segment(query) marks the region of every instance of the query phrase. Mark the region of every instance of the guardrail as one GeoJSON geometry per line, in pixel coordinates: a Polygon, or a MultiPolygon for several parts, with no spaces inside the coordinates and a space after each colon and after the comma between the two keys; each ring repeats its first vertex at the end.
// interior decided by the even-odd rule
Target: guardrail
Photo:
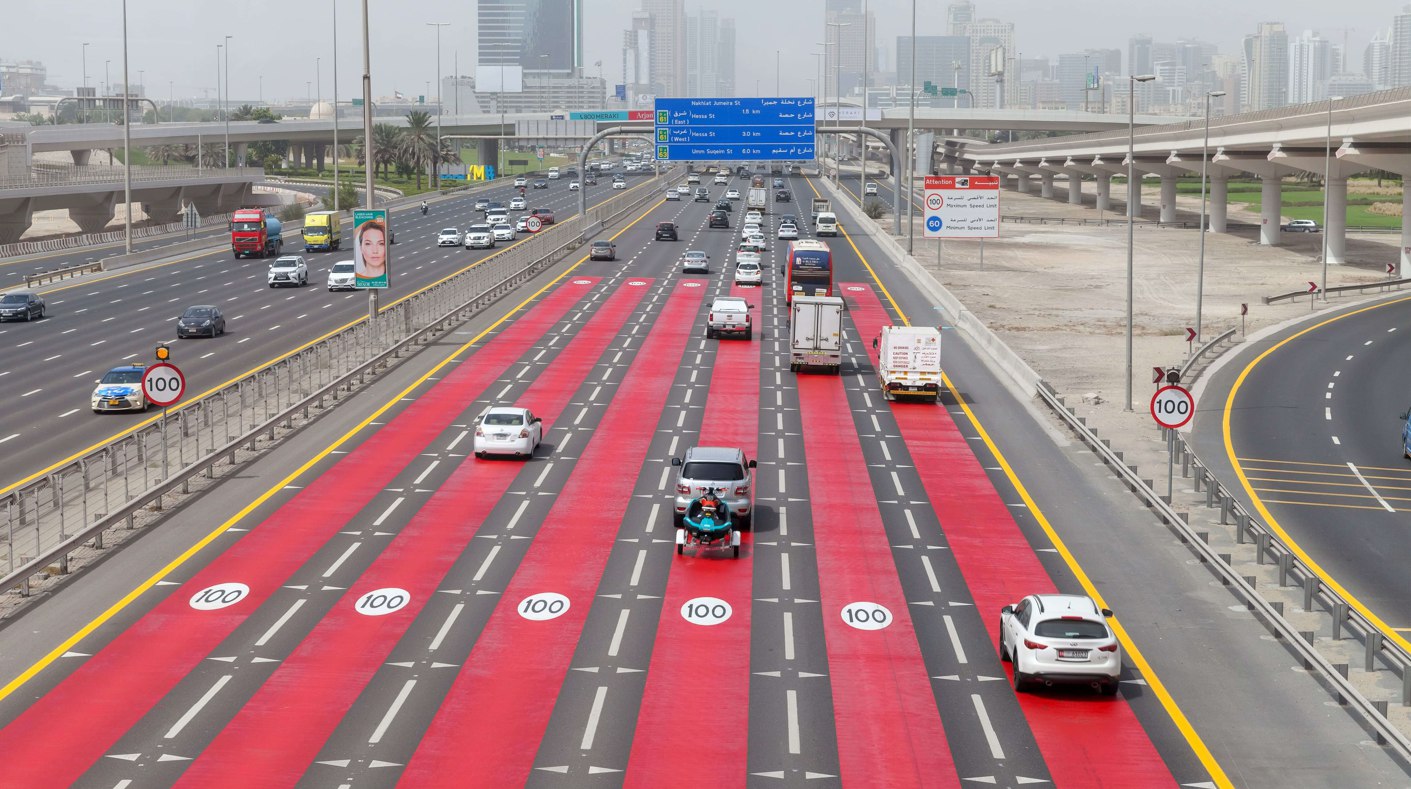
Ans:
{"type": "Polygon", "coordinates": [[[104,265],[100,262],[62,267],[48,271],[29,274],[25,275],[26,287],[31,288],[48,284],[75,276],[102,271],[104,265]]]}
{"type": "MultiPolygon", "coordinates": [[[[1127,221],[1125,214],[1120,211],[1110,211],[1115,215],[1111,218],[1024,216],[1026,215],[1006,215],[1001,217],[1003,222],[1026,224],[1089,225],[1105,226],[1116,225],[1126,225],[1127,221]]],[[[1161,228],[1199,229],[1199,220],[1186,220],[1171,222],[1162,222],[1145,219],[1138,219],[1133,223],[1136,228],[1156,227],[1161,228]]],[[[1227,222],[1227,229],[1256,230],[1260,225],[1243,222],[1227,222]]]]}
{"type": "MultiPolygon", "coordinates": [[[[120,165],[72,165],[51,167],[37,166],[31,167],[29,176],[14,178],[0,178],[0,190],[69,185],[100,184],[120,182],[124,180],[124,167],[120,165]]],[[[173,180],[203,179],[223,175],[228,177],[265,179],[264,167],[229,167],[225,168],[182,166],[135,165],[131,168],[131,181],[137,183],[173,180]]]]}
{"type": "MultiPolygon", "coordinates": [[[[1338,294],[1355,291],[1360,293],[1370,289],[1399,289],[1403,285],[1411,283],[1411,278],[1403,278],[1401,279],[1387,280],[1327,288],[1326,293],[1331,294],[1338,294]]],[[[1323,291],[1319,290],[1310,291],[1302,290],[1261,298],[1265,305],[1287,300],[1295,300],[1301,296],[1315,297],[1323,291]]]]}
{"type": "MultiPolygon", "coordinates": [[[[1253,577],[1247,578],[1234,571],[1229,554],[1217,554],[1207,542],[1208,535],[1195,532],[1183,517],[1122,459],[1122,455],[1096,436],[1046,381],[1039,382],[1038,395],[1120,479],[1140,499],[1218,576],[1299,659],[1307,670],[1315,671],[1342,704],[1350,705],[1381,744],[1389,745],[1403,762],[1411,762],[1411,742],[1387,717],[1388,701],[1371,701],[1349,682],[1346,663],[1335,665],[1314,648],[1315,633],[1296,631],[1283,616],[1283,603],[1271,603],[1256,591],[1253,577]]],[[[1236,518],[1237,540],[1242,545],[1251,534],[1255,539],[1258,560],[1262,565],[1268,556],[1277,562],[1281,587],[1291,578],[1304,586],[1304,610],[1313,612],[1315,603],[1324,604],[1333,617],[1332,638],[1339,639],[1344,628],[1365,638],[1364,667],[1371,672],[1379,659],[1402,678],[1401,704],[1411,705],[1411,656],[1381,637],[1380,632],[1331,591],[1271,533],[1248,514],[1229,492],[1217,498],[1218,484],[1177,433],[1175,443],[1180,448],[1183,478],[1189,475],[1194,460],[1196,491],[1206,484],[1208,507],[1213,507],[1218,498],[1222,524],[1232,515],[1236,518]]]]}
{"type": "Polygon", "coordinates": [[[1237,330],[1232,328],[1218,336],[1208,343],[1201,345],[1179,369],[1180,376],[1182,383],[1188,383],[1190,378],[1190,372],[1201,358],[1227,340],[1232,339],[1237,330]]]}
{"type": "MultiPolygon", "coordinates": [[[[124,230],[116,230],[90,234],[71,235],[39,240],[17,242],[0,246],[0,258],[7,258],[53,251],[58,251],[91,245],[107,244],[122,241],[126,235],[124,230]]],[[[133,238],[144,238],[180,232],[185,229],[184,223],[179,222],[159,225],[151,225],[133,228],[133,238]]],[[[202,218],[201,228],[228,223],[230,214],[218,214],[202,218]]]]}
{"type": "MultiPolygon", "coordinates": [[[[220,464],[234,467],[340,401],[420,346],[491,304],[583,242],[574,221],[564,221],[481,260],[469,268],[384,307],[373,324],[364,317],[351,326],[315,340],[273,364],[198,397],[73,460],[46,470],[41,476],[0,492],[0,590],[18,589],[27,597],[36,576],[67,575],[75,552],[102,547],[104,534],[115,528],[133,528],[151,521],[168,494],[187,493],[197,476],[214,477],[220,464]],[[163,479],[163,466],[179,469],[163,479]]],[[[661,185],[673,177],[665,174],[589,209],[588,221],[607,223],[659,196],[661,185]]]]}

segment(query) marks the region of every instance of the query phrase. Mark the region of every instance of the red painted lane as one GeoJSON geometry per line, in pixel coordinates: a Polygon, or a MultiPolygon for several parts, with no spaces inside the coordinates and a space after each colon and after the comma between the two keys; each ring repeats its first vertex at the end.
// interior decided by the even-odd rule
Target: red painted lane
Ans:
{"type": "MultiPolygon", "coordinates": [[[[892,411],[950,546],[997,651],[999,609],[1029,594],[1058,591],[973,452],[970,444],[945,409],[922,403],[892,403],[892,411]]],[[[1128,787],[1174,786],[1176,781],[1127,702],[1120,698],[1073,699],[1040,693],[1018,694],[1019,702],[1057,786],[1128,787]]],[[[841,290],[850,303],[849,312],[875,364],[871,341],[890,320],[872,288],[864,286],[862,291],[841,290]]]]}
{"type": "Polygon", "coordinates": [[[698,323],[674,318],[697,313],[704,289],[678,284],[639,351],[565,486],[401,778],[399,786],[509,787],[525,784],[578,642],[638,476],[687,342],[698,323]],[[556,592],[570,598],[570,609],[551,621],[529,621],[516,611],[526,596],[541,592],[556,592]]]}
{"type": "Polygon", "coordinates": [[[309,478],[307,486],[161,602],[0,731],[0,764],[4,764],[4,783],[17,786],[67,786],[76,780],[198,664],[379,492],[460,414],[466,402],[497,378],[590,291],[588,287],[564,285],[459,365],[383,429],[376,431],[340,461],[333,471],[309,478]],[[216,611],[196,611],[187,602],[202,589],[223,582],[241,582],[250,586],[249,596],[230,607],[216,611]]]}
{"type": "MultiPolygon", "coordinates": [[[[294,786],[430,598],[522,468],[520,463],[466,459],[425,504],[311,633],[185,773],[179,785],[198,787],[294,786]],[[364,616],[355,611],[356,600],[375,589],[404,588],[412,602],[397,612],[383,616],[364,616]]],[[[646,292],[648,287],[623,287],[603,304],[517,402],[544,418],[546,427],[556,420],[646,292]]]]}
{"type": "MultiPolygon", "coordinates": [[[[652,789],[665,786],[708,789],[745,785],[748,747],[748,692],[714,694],[708,703],[700,703],[699,685],[680,680],[698,670],[702,654],[712,656],[713,685],[745,691],[749,688],[752,569],[749,531],[743,535],[741,557],[738,561],[722,551],[673,557],[624,785],[652,789]],[[732,605],[732,619],[717,626],[691,625],[680,614],[684,604],[695,597],[717,597],[732,605]],[[679,748],[683,732],[729,732],[711,745],[711,757],[695,760],[688,771],[682,771],[679,748]]],[[[699,445],[740,446],[749,458],[756,457],[759,429],[760,334],[756,333],[753,341],[720,339],[715,364],[709,375],[710,386],[699,445]]],[[[736,288],[731,292],[754,305],[753,320],[760,324],[761,288],[736,288]]]]}
{"type": "Polygon", "coordinates": [[[883,524],[851,410],[839,376],[799,375],[797,379],[815,539],[824,627],[836,721],[841,783],[845,786],[928,787],[960,785],[883,524]],[[879,603],[889,609],[894,621],[882,630],[866,631],[845,624],[842,611],[846,605],[859,602],[879,603]]]}

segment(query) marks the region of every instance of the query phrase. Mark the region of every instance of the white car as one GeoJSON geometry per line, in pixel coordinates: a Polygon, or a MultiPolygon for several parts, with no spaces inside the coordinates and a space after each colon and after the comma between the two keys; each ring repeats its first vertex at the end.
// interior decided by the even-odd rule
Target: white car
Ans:
{"type": "Polygon", "coordinates": [[[493,238],[496,242],[503,241],[513,241],[516,236],[514,228],[507,222],[503,222],[491,225],[491,229],[493,238]]]}
{"type": "Polygon", "coordinates": [[[493,406],[486,409],[476,420],[473,443],[473,452],[476,457],[483,459],[490,455],[510,455],[516,457],[531,458],[542,440],[542,421],[526,408],[499,406],[493,406]]]}
{"type": "Polygon", "coordinates": [[[527,221],[529,217],[525,215],[518,218],[515,223],[515,229],[517,233],[524,233],[528,232],[527,221]]]}
{"type": "Polygon", "coordinates": [[[483,223],[492,226],[499,224],[505,224],[509,222],[507,214],[502,211],[497,210],[487,214],[483,223]]]}
{"type": "Polygon", "coordinates": [[[612,190],[626,190],[626,182],[623,180],[615,180],[612,184],[612,190]]]}
{"type": "Polygon", "coordinates": [[[689,184],[681,184],[676,187],[676,192],[682,195],[686,195],[690,193],[691,190],[689,184]]]}
{"type": "Polygon", "coordinates": [[[766,241],[765,236],[761,233],[757,233],[747,237],[744,240],[756,246],[761,249],[764,249],[766,241]]]}
{"type": "Polygon", "coordinates": [[[523,187],[527,186],[527,179],[523,176],[519,176],[514,179],[513,186],[516,187],[523,187]]]}
{"type": "Polygon", "coordinates": [[[267,275],[267,283],[270,288],[278,286],[291,285],[302,287],[308,284],[308,271],[304,258],[300,256],[281,256],[270,264],[267,275]]]}
{"type": "Polygon", "coordinates": [[[762,243],[756,243],[751,239],[743,239],[737,250],[737,259],[741,254],[751,253],[761,257],[766,249],[762,243]]]}
{"type": "Polygon", "coordinates": [[[330,269],[327,281],[327,290],[331,292],[338,290],[355,290],[355,264],[353,260],[335,262],[330,269]]]}
{"type": "Polygon", "coordinates": [[[864,196],[874,196],[878,195],[878,184],[869,182],[864,185],[864,196]]]}
{"type": "Polygon", "coordinates": [[[736,266],[746,263],[752,263],[758,265],[762,265],[762,253],[752,248],[738,250],[736,257],[736,266]]]}
{"type": "Polygon", "coordinates": [[[147,411],[151,404],[144,393],[141,382],[145,372],[145,364],[119,366],[110,370],[98,381],[91,395],[91,408],[96,413],[130,410],[147,411]]]}
{"type": "Polygon", "coordinates": [[[1099,609],[1091,598],[1079,595],[1042,594],[1027,596],[1016,605],[1006,606],[1001,610],[999,645],[1002,660],[1014,663],[1013,680],[1016,691],[1023,691],[1031,684],[1087,684],[1107,695],[1117,694],[1122,664],[1121,647],[1105,619],[1113,615],[1109,609],[1099,609]]]}
{"type": "Polygon", "coordinates": [[[575,180],[570,182],[568,187],[569,191],[577,191],[581,189],[580,181],[575,180]]]}
{"type": "Polygon", "coordinates": [[[469,227],[465,233],[464,244],[466,249],[477,248],[487,249],[495,247],[495,240],[490,226],[486,224],[477,224],[469,227]]]}
{"type": "Polygon", "coordinates": [[[715,175],[713,181],[715,185],[723,185],[728,184],[728,176],[722,173],[715,175]]]}
{"type": "Polygon", "coordinates": [[[682,196],[677,190],[666,190],[664,199],[672,201],[680,201],[682,196]]]}
{"type": "Polygon", "coordinates": [[[709,274],[709,257],[705,252],[698,250],[688,250],[681,256],[681,269],[683,273],[696,271],[709,274]]]}
{"type": "Polygon", "coordinates": [[[463,237],[461,231],[456,228],[445,228],[438,232],[437,242],[437,246],[460,246],[463,242],[463,237]]]}
{"type": "Polygon", "coordinates": [[[551,168],[547,176],[548,180],[557,180],[561,177],[558,168],[551,168]]]}
{"type": "Polygon", "coordinates": [[[799,238],[799,232],[797,226],[790,224],[781,224],[777,230],[777,238],[781,240],[795,240],[799,238]]]}
{"type": "Polygon", "coordinates": [[[509,201],[508,208],[511,210],[523,210],[527,208],[527,200],[523,197],[514,197],[509,201]]]}
{"type": "Polygon", "coordinates": [[[748,222],[741,226],[741,236],[746,239],[763,234],[762,233],[760,226],[757,222],[748,222]]]}
{"type": "Polygon", "coordinates": [[[751,209],[745,214],[744,223],[762,224],[763,220],[763,215],[758,209],[751,209]]]}
{"type": "Polygon", "coordinates": [[[731,188],[725,192],[725,199],[733,200],[737,200],[741,199],[740,192],[736,189],[731,188]]]}
{"type": "Polygon", "coordinates": [[[487,209],[490,203],[489,198],[482,198],[475,199],[474,206],[473,204],[474,210],[483,211],[487,209]]]}
{"type": "Polygon", "coordinates": [[[760,285],[762,281],[762,268],[757,258],[753,260],[745,259],[738,261],[735,270],[734,279],[735,285],[760,285]]]}

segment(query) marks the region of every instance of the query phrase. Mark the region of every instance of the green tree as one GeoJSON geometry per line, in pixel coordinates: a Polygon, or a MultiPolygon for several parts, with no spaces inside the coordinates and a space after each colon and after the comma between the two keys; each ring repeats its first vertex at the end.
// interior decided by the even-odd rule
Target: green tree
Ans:
{"type": "Polygon", "coordinates": [[[421,174],[423,170],[428,170],[438,160],[438,149],[436,135],[429,112],[415,110],[406,114],[407,126],[403,133],[402,142],[403,160],[416,171],[418,191],[422,188],[421,174]]]}
{"type": "Polygon", "coordinates": [[[332,191],[321,198],[324,209],[329,210],[340,210],[349,212],[358,205],[358,187],[349,180],[340,180],[337,196],[337,206],[335,207],[332,191]]]}
{"type": "Polygon", "coordinates": [[[159,162],[163,165],[168,165],[173,160],[186,161],[184,146],[176,144],[163,144],[161,145],[146,147],[147,155],[151,160],[159,162]]]}

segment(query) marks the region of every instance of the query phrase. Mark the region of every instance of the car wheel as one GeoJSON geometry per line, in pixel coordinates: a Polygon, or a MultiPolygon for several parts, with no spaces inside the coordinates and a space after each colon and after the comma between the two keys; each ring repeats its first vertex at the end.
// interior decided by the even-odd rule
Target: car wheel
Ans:
{"type": "Polygon", "coordinates": [[[32,312],[26,309],[25,318],[25,322],[28,322],[32,321],[34,317],[32,312]]]}
{"type": "Polygon", "coordinates": [[[745,333],[745,338],[747,341],[752,340],[752,329],[747,329],[745,333]]]}
{"type": "Polygon", "coordinates": [[[715,336],[715,331],[708,327],[706,329],[706,339],[714,339],[716,335],[715,336]]]}
{"type": "Polygon", "coordinates": [[[1000,624],[1000,633],[998,642],[999,648],[1000,658],[1002,662],[1011,662],[1011,658],[1006,646],[1003,623],[1000,624]]]}
{"type": "Polygon", "coordinates": [[[475,452],[474,454],[476,458],[484,460],[486,456],[484,452],[475,452]]]}
{"type": "Polygon", "coordinates": [[[1100,685],[1100,694],[1107,696],[1116,696],[1119,689],[1119,681],[1114,679],[1100,685]]]}
{"type": "Polygon", "coordinates": [[[1026,692],[1028,685],[1028,675],[1020,671],[1016,653],[1010,657],[1013,664],[1013,685],[1016,692],[1026,692]]]}

